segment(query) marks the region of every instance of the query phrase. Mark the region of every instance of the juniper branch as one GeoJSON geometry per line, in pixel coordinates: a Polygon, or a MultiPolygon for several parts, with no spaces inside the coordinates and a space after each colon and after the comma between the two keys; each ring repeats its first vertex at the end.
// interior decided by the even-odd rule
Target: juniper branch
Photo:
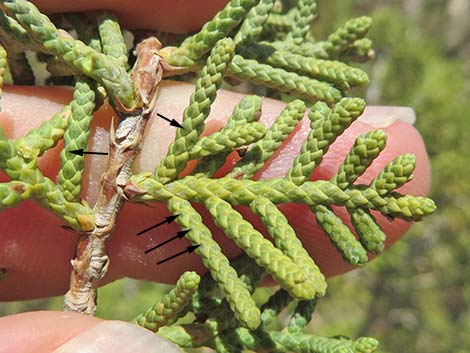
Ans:
{"type": "Polygon", "coordinates": [[[354,209],[352,210],[348,210],[351,216],[351,222],[354,228],[359,236],[359,240],[366,250],[377,254],[383,251],[385,244],[386,235],[370,212],[368,210],[358,209],[354,209]]]}
{"type": "Polygon", "coordinates": [[[275,245],[296,264],[305,271],[314,283],[316,296],[324,296],[326,289],[326,284],[324,276],[302,245],[300,241],[297,237],[294,230],[289,224],[286,218],[282,213],[272,202],[267,199],[262,197],[257,197],[250,205],[251,210],[260,217],[267,228],[274,241],[275,245]]]}
{"type": "Polygon", "coordinates": [[[65,198],[71,201],[78,200],[81,190],[81,184],[84,167],[84,157],[79,155],[73,154],[70,151],[82,149],[86,149],[86,147],[91,130],[91,123],[95,106],[95,95],[92,87],[92,83],[80,77],[76,83],[74,94],[74,98],[71,104],[71,113],[65,133],[64,138],[64,148],[61,152],[61,168],[58,175],[59,184],[64,193],[65,198]]]}
{"type": "Polygon", "coordinates": [[[361,243],[354,236],[346,225],[342,221],[329,207],[322,205],[318,205],[311,208],[315,215],[318,223],[329,237],[331,241],[342,255],[346,261],[355,266],[363,266],[368,260],[367,254],[361,243]]]}
{"type": "Polygon", "coordinates": [[[239,328],[232,330],[228,330],[210,339],[210,331],[205,325],[180,325],[182,326],[164,327],[158,333],[172,342],[182,347],[189,348],[196,348],[202,345],[220,349],[247,349],[255,351],[278,351],[280,352],[289,351],[301,353],[367,353],[375,351],[378,346],[377,340],[367,337],[362,337],[354,341],[347,339],[321,337],[310,334],[300,333],[292,333],[280,331],[270,331],[264,330],[250,331],[244,328],[239,328]],[[219,343],[223,339],[224,347],[221,347],[219,343]],[[204,338],[209,339],[204,342],[204,338]],[[219,338],[218,342],[214,339],[219,338]]]}
{"type": "Polygon", "coordinates": [[[234,45],[231,39],[227,38],[219,41],[212,51],[196,83],[195,91],[190,98],[190,104],[184,111],[182,124],[183,128],[177,130],[175,140],[169,146],[167,155],[160,163],[155,171],[155,175],[164,182],[168,182],[175,179],[184,168],[190,157],[189,151],[196,143],[204,127],[204,122],[210,111],[210,107],[216,96],[216,91],[220,86],[228,64],[232,58],[234,50],[234,45]]]}
{"type": "MultiPolygon", "coordinates": [[[[33,136],[41,136],[41,134],[54,129],[53,123],[60,123],[63,118],[59,113],[51,122],[47,122],[43,124],[41,129],[29,133],[25,138],[14,141],[9,140],[0,127],[0,167],[12,180],[21,182],[13,185],[24,185],[27,191],[30,184],[33,192],[29,194],[41,205],[50,210],[68,223],[73,228],[79,231],[90,231],[94,225],[94,218],[93,213],[89,206],[84,202],[71,202],[66,199],[56,184],[50,179],[44,176],[37,166],[39,152],[37,148],[43,148],[45,144],[51,143],[49,139],[44,139],[34,140],[33,136]],[[18,148],[15,146],[18,142],[18,148]]],[[[21,194],[26,195],[20,188],[21,194]]]]}
{"type": "Polygon", "coordinates": [[[361,39],[365,36],[370,28],[372,21],[370,17],[365,16],[357,18],[348,21],[334,32],[328,36],[327,41],[323,44],[330,57],[334,57],[338,55],[343,51],[349,48],[349,46],[353,45],[356,40],[361,39]]]}
{"type": "Polygon", "coordinates": [[[157,332],[159,328],[166,325],[171,320],[177,316],[189,302],[199,283],[200,279],[196,272],[187,272],[183,273],[172,290],[162,298],[162,300],[151,307],[143,314],[141,314],[134,319],[134,322],[141,326],[153,331],[153,332],[157,332]]]}
{"type": "MultiPolygon", "coordinates": [[[[258,120],[261,113],[261,98],[257,96],[246,96],[236,105],[232,114],[229,118],[226,125],[226,129],[232,129],[258,120]]],[[[207,176],[212,176],[225,162],[229,152],[221,152],[214,155],[205,157],[199,160],[197,165],[193,172],[196,175],[201,173],[207,176]]]]}
{"type": "Polygon", "coordinates": [[[258,56],[260,60],[275,67],[281,68],[311,77],[323,81],[330,83],[341,89],[348,89],[352,87],[364,85],[368,83],[368,78],[366,73],[360,69],[354,68],[338,61],[324,60],[307,57],[287,51],[275,50],[271,47],[263,46],[253,46],[248,50],[255,58],[258,56]]]}
{"type": "Polygon", "coordinates": [[[334,103],[340,100],[341,96],[341,92],[337,89],[325,83],[290,72],[264,64],[259,63],[255,60],[249,59],[245,59],[239,55],[235,55],[228,68],[228,74],[236,78],[248,81],[268,87],[277,89],[284,92],[313,101],[319,100],[324,101],[330,104],[334,103]]]}
{"type": "MultiPolygon", "coordinates": [[[[254,293],[256,287],[266,274],[263,268],[256,265],[256,262],[245,254],[238,257],[232,260],[231,264],[238,274],[241,281],[250,294],[254,293]]],[[[198,300],[211,299],[216,306],[221,304],[221,300],[214,300],[214,291],[217,285],[217,284],[207,272],[203,277],[198,290],[193,297],[193,312],[196,314],[203,311],[206,314],[213,312],[210,307],[202,308],[198,300]]]]}
{"type": "Polygon", "coordinates": [[[292,23],[292,27],[290,31],[287,36],[287,41],[291,41],[297,45],[301,44],[306,38],[310,30],[310,27],[312,22],[316,16],[316,6],[317,8],[316,0],[298,0],[294,13],[294,18],[292,23]]]}
{"type": "Polygon", "coordinates": [[[234,39],[235,44],[243,43],[253,43],[259,39],[263,30],[263,26],[267,19],[269,14],[272,10],[276,0],[259,0],[258,4],[251,8],[241,26],[234,39]]]}
{"type": "Polygon", "coordinates": [[[307,205],[317,217],[317,221],[347,261],[360,266],[367,261],[367,251],[378,253],[383,249],[385,235],[370,212],[376,210],[387,216],[417,221],[434,211],[435,205],[429,198],[398,194],[395,190],[411,179],[415,161],[411,154],[395,158],[368,186],[354,184],[386,144],[383,132],[375,131],[359,137],[335,176],[329,181],[308,181],[332,142],[363,112],[364,102],[360,99],[342,98],[343,90],[367,83],[368,79],[364,72],[338,61],[363,61],[372,57],[371,42],[365,37],[371,21],[365,17],[349,21],[324,41],[312,42],[310,27],[316,11],[316,0],[300,0],[294,10],[284,15],[274,14],[274,0],[233,0],[196,34],[185,39],[178,48],[161,48],[157,39],[147,39],[137,46],[137,64],[129,75],[127,71],[127,52],[119,25],[110,12],[98,15],[99,28],[86,26],[82,15],[66,15],[83,42],[58,29],[30,3],[24,0],[0,1],[0,41],[8,53],[0,48],[0,90],[7,62],[17,82],[34,79],[22,53],[25,49],[44,52],[51,73],[78,75],[74,100],[51,119],[18,140],[9,140],[0,128],[0,167],[12,180],[0,184],[0,208],[13,207],[29,197],[50,209],[81,234],[72,274],[71,289],[66,296],[65,307],[74,311],[94,313],[97,283],[104,275],[109,262],[105,244],[111,234],[124,200],[166,202],[185,230],[188,241],[200,246],[196,249],[209,271],[196,291],[199,276],[194,273],[185,273],[170,294],[136,320],[183,347],[213,347],[219,352],[239,352],[246,350],[340,353],[348,352],[369,353],[377,349],[377,341],[368,337],[355,340],[318,337],[302,333],[311,317],[317,297],[324,294],[326,287],[323,276],[304,248],[277,204],[294,202],[307,205]],[[305,112],[305,103],[298,99],[289,103],[272,126],[267,129],[257,122],[261,109],[261,98],[254,96],[244,98],[235,109],[226,126],[208,137],[199,138],[224,75],[255,83],[311,101],[317,101],[309,115],[312,130],[286,177],[255,181],[251,179],[287,138],[305,112]],[[183,119],[183,129],[178,129],[167,155],[154,172],[131,176],[131,165],[139,150],[145,125],[152,109],[158,84],[163,76],[188,71],[198,71],[205,61],[183,119]],[[79,199],[83,159],[66,151],[86,147],[95,102],[105,96],[94,91],[97,85],[103,86],[121,120],[116,132],[112,130],[110,156],[95,209],[79,199]],[[230,264],[191,202],[203,204],[221,229],[244,250],[245,255],[230,264]],[[65,143],[58,185],[42,174],[37,165],[40,156],[64,137],[65,143]],[[251,296],[257,284],[267,272],[283,286],[259,309],[251,296]],[[299,300],[286,331],[277,332],[266,328],[283,307],[295,299],[299,300]],[[248,206],[262,220],[273,240],[269,241],[234,209],[236,205],[248,206]],[[230,154],[249,144],[242,158],[230,175],[217,179],[212,177],[230,154]],[[358,241],[335,213],[332,206],[345,206],[358,235],[358,241]],[[167,327],[188,311],[194,311],[197,324],[167,327]],[[190,159],[200,160],[192,176],[178,178],[190,159]],[[262,42],[263,37],[277,40],[273,42],[262,42]]]}
{"type": "Polygon", "coordinates": [[[286,178],[298,184],[300,184],[309,179],[311,174],[319,163],[331,144],[362,112],[365,106],[365,102],[361,99],[347,98],[343,98],[334,108],[332,112],[323,102],[316,103],[309,114],[311,131],[308,136],[306,142],[302,145],[300,154],[296,158],[291,169],[286,173],[286,178]]]}
{"type": "Polygon", "coordinates": [[[151,177],[151,173],[142,173],[132,177],[124,190],[129,200],[138,201],[150,201],[165,202],[174,195],[192,202],[205,203],[208,198],[214,196],[228,202],[232,205],[248,205],[259,196],[267,198],[275,204],[292,202],[301,203],[311,206],[321,205],[328,206],[332,205],[343,206],[350,208],[365,208],[377,210],[385,215],[390,214],[396,217],[407,219],[420,220],[424,215],[432,213],[436,206],[430,198],[393,193],[383,197],[372,187],[356,187],[345,190],[341,190],[337,185],[328,181],[318,180],[297,185],[291,181],[283,178],[275,178],[267,180],[238,180],[228,177],[216,179],[201,177],[188,176],[165,185],[151,177]]]}
{"type": "MultiPolygon", "coordinates": [[[[385,147],[386,137],[385,133],[381,130],[374,130],[363,136],[358,137],[346,158],[339,168],[338,173],[333,176],[331,181],[337,184],[340,188],[345,189],[353,183],[367,168],[385,147]]],[[[362,245],[369,251],[376,253],[380,253],[383,249],[386,236],[371,214],[367,210],[359,209],[348,209],[351,216],[351,221],[358,235],[362,245]]]]}
{"type": "Polygon", "coordinates": [[[326,49],[327,49],[328,45],[324,42],[315,42],[317,43],[306,42],[299,45],[295,45],[294,43],[287,41],[282,41],[264,42],[264,41],[259,44],[263,46],[270,46],[274,48],[279,51],[285,52],[289,52],[303,56],[307,58],[324,59],[331,59],[326,49]]]}
{"type": "Polygon", "coordinates": [[[124,67],[120,66],[119,62],[112,58],[98,52],[90,47],[86,46],[83,42],[76,40],[58,30],[54,25],[45,15],[41,14],[35,6],[25,0],[8,0],[0,3],[0,8],[13,14],[21,25],[26,29],[37,45],[41,45],[44,51],[59,57],[87,76],[101,83],[108,91],[113,99],[117,107],[122,110],[139,108],[141,103],[137,101],[138,98],[135,91],[133,83],[130,78],[124,67]]]}
{"type": "Polygon", "coordinates": [[[7,58],[8,66],[14,82],[18,84],[34,84],[34,75],[25,55],[25,50],[21,45],[31,48],[32,46],[26,33],[20,25],[15,20],[8,16],[0,9],[0,42],[7,51],[8,53],[7,58]]]}
{"type": "Polygon", "coordinates": [[[241,175],[245,178],[251,178],[265,163],[281,145],[282,143],[293,130],[299,121],[303,116],[306,108],[304,103],[299,100],[295,100],[290,102],[267,131],[265,136],[253,145],[236,165],[233,169],[230,175],[234,177],[241,175]]]}
{"type": "Polygon", "coordinates": [[[7,207],[14,207],[18,205],[22,201],[26,199],[30,198],[33,191],[33,187],[31,184],[17,181],[12,181],[10,182],[0,183],[0,210],[7,207]]]}
{"type": "Polygon", "coordinates": [[[259,325],[259,312],[253,300],[243,284],[238,277],[237,273],[230,265],[229,261],[222,252],[219,246],[212,238],[211,233],[207,227],[202,223],[202,219],[198,212],[193,208],[189,202],[177,197],[169,199],[168,207],[172,212],[179,215],[177,222],[191,231],[185,235],[193,244],[201,245],[194,251],[202,257],[204,264],[210,271],[213,278],[223,292],[238,320],[246,327],[253,329],[259,325]]]}
{"type": "Polygon", "coordinates": [[[31,159],[27,159],[17,153],[16,149],[12,143],[8,143],[3,140],[0,148],[4,150],[0,153],[7,156],[6,160],[2,164],[3,170],[11,179],[24,182],[34,186],[33,198],[41,205],[50,210],[63,219],[72,227],[79,231],[90,231],[94,225],[94,219],[93,212],[85,202],[68,202],[56,184],[50,179],[43,175],[37,166],[37,156],[31,159]]]}
{"type": "Polygon", "coordinates": [[[203,26],[201,30],[196,34],[188,38],[175,50],[171,54],[168,58],[168,62],[172,65],[179,66],[194,66],[196,61],[213,48],[218,41],[226,37],[245,17],[247,13],[258,1],[256,0],[231,0],[222,11],[216,14],[214,18],[203,26]]]}
{"type": "Polygon", "coordinates": [[[28,35],[26,30],[14,19],[6,14],[4,10],[0,10],[0,30],[1,36],[4,40],[8,40],[14,48],[17,53],[21,47],[21,46],[25,46],[31,49],[33,45],[28,35]]]}
{"type": "Polygon", "coordinates": [[[369,167],[372,162],[379,154],[385,146],[386,140],[386,135],[383,130],[375,130],[357,138],[356,139],[354,145],[340,166],[338,171],[331,179],[331,181],[337,184],[340,188],[345,189],[353,183],[354,183],[359,176],[363,174],[365,170],[369,167]]]}
{"type": "Polygon", "coordinates": [[[368,38],[362,38],[357,40],[339,55],[339,59],[340,59],[346,62],[365,62],[371,60],[375,54],[372,48],[372,41],[368,38]]]}
{"type": "Polygon", "coordinates": [[[7,15],[4,11],[0,9],[0,41],[7,50],[8,54],[7,60],[9,69],[13,79],[13,82],[17,84],[29,85],[34,84],[34,75],[25,54],[25,49],[36,49],[29,38],[26,32],[17,21],[7,15]]]}
{"type": "MultiPolygon", "coordinates": [[[[231,311],[227,298],[214,298],[214,291],[216,284],[207,273],[203,278],[198,290],[193,297],[192,310],[198,319],[198,321],[205,321],[210,327],[211,331],[216,334],[222,330],[235,328],[241,326],[231,315],[231,311]]],[[[243,255],[232,261],[232,265],[239,275],[240,280],[251,295],[259,283],[266,273],[263,268],[259,267],[254,260],[245,255],[243,255]]],[[[258,311],[257,317],[260,316],[258,311]]]]}
{"type": "Polygon", "coordinates": [[[120,27],[115,17],[109,12],[104,11],[99,14],[97,19],[99,23],[99,32],[101,40],[102,46],[102,50],[104,54],[113,58],[116,59],[120,66],[126,68],[127,64],[127,49],[123,39],[120,27]]]}
{"type": "Polygon", "coordinates": [[[225,201],[217,197],[212,196],[206,199],[205,205],[217,225],[223,229],[227,236],[236,242],[236,244],[244,249],[248,256],[252,257],[258,264],[263,267],[284,287],[295,297],[301,299],[308,299],[314,297],[316,293],[315,286],[312,279],[306,276],[305,272],[290,259],[268,241],[247,221],[225,201]]]}
{"type": "Polygon", "coordinates": [[[379,194],[384,195],[394,190],[408,182],[412,177],[412,172],[414,171],[416,160],[415,156],[410,154],[405,154],[396,158],[384,168],[384,170],[372,181],[371,185],[379,194]]]}
{"type": "Polygon", "coordinates": [[[27,159],[30,159],[41,156],[45,151],[53,147],[63,138],[65,130],[66,130],[69,118],[72,114],[70,105],[66,105],[50,119],[41,124],[37,129],[32,129],[24,136],[19,138],[15,141],[15,145],[17,152],[27,159]]]}
{"type": "Polygon", "coordinates": [[[256,142],[263,138],[266,131],[263,125],[253,121],[252,123],[246,124],[232,128],[225,128],[218,132],[216,132],[209,136],[201,138],[197,142],[189,151],[189,159],[197,159],[209,156],[223,152],[232,151],[240,147],[248,145],[251,143],[256,142]]]}

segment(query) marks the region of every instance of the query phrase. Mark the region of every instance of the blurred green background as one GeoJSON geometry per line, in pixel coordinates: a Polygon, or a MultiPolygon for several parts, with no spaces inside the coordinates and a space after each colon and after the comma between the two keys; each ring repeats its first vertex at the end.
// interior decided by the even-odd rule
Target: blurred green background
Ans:
{"type": "MultiPolygon", "coordinates": [[[[322,38],[353,16],[369,15],[375,20],[369,36],[374,42],[375,60],[363,66],[370,75],[371,84],[359,93],[371,104],[412,106],[417,112],[416,126],[423,136],[431,159],[433,177],[431,195],[438,205],[438,211],[423,222],[415,225],[403,240],[365,268],[329,280],[329,290],[325,299],[320,301],[308,330],[318,335],[331,336],[341,334],[353,337],[364,335],[378,338],[381,342],[380,353],[412,352],[417,353],[470,353],[470,159],[470,67],[468,59],[470,55],[470,6],[468,0],[324,0],[319,2],[319,16],[316,20],[315,37],[322,38]]],[[[111,284],[100,290],[98,316],[111,319],[130,319],[158,300],[169,287],[126,279],[111,284]]],[[[62,297],[48,299],[11,303],[0,303],[0,316],[31,310],[44,309],[62,309],[62,297]]],[[[262,299],[266,294],[266,289],[257,294],[262,299]]]]}

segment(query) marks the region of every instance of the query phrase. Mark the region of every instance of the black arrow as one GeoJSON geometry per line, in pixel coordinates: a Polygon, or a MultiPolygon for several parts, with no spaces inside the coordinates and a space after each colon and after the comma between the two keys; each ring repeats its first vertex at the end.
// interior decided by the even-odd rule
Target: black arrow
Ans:
{"type": "Polygon", "coordinates": [[[77,149],[79,150],[75,150],[69,151],[69,152],[76,155],[83,156],[85,154],[102,155],[108,155],[108,153],[106,152],[91,152],[85,151],[82,149],[77,149]]]}
{"type": "Polygon", "coordinates": [[[171,119],[171,120],[162,115],[163,114],[157,113],[157,117],[158,116],[163,119],[169,122],[171,126],[176,126],[174,127],[183,128],[184,130],[183,126],[178,123],[175,119],[171,119]]]}
{"type": "Polygon", "coordinates": [[[173,215],[165,218],[165,220],[152,226],[145,229],[137,233],[137,236],[139,236],[144,233],[162,225],[166,223],[168,224],[175,220],[179,215],[173,215]]]}
{"type": "Polygon", "coordinates": [[[200,246],[201,245],[195,245],[187,247],[187,249],[163,260],[157,262],[157,265],[159,265],[176,257],[181,255],[185,253],[190,253],[194,251],[194,250],[200,246]]]}
{"type": "Polygon", "coordinates": [[[145,255],[146,254],[168,243],[173,240],[178,239],[176,238],[182,239],[186,233],[187,233],[191,230],[188,229],[188,230],[181,231],[179,232],[173,237],[151,248],[145,251],[145,255]]]}

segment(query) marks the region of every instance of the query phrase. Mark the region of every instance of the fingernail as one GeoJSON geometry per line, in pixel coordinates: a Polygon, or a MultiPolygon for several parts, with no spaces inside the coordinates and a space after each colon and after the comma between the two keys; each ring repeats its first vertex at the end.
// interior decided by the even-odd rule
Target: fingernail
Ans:
{"type": "Polygon", "coordinates": [[[74,353],[78,352],[89,353],[103,353],[107,352],[132,353],[138,352],[157,353],[181,353],[181,350],[176,346],[163,338],[152,332],[129,323],[118,321],[105,321],[82,333],[55,350],[53,353],[74,353]]]}
{"type": "Polygon", "coordinates": [[[391,106],[367,106],[364,111],[364,112],[358,119],[358,120],[375,128],[383,128],[387,127],[391,125],[398,120],[406,122],[413,125],[416,119],[415,111],[411,107],[391,106]]]}

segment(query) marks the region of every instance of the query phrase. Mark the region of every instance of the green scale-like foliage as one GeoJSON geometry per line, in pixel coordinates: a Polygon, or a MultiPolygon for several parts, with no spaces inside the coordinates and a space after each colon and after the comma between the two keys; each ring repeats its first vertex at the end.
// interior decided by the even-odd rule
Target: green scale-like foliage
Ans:
{"type": "Polygon", "coordinates": [[[0,6],[4,11],[9,12],[14,15],[19,24],[23,26],[26,31],[30,36],[31,41],[40,46],[42,51],[56,56],[68,64],[74,69],[95,80],[107,88],[107,91],[116,102],[129,108],[137,106],[133,83],[121,62],[114,57],[105,55],[86,45],[84,43],[69,36],[64,36],[47,17],[41,14],[35,6],[24,0],[17,1],[1,1],[0,6]]]}
{"type": "MultiPolygon", "coordinates": [[[[323,41],[316,41],[311,34],[311,23],[317,15],[316,0],[300,0],[288,13],[281,13],[275,0],[233,0],[196,34],[187,37],[178,48],[162,48],[161,58],[179,69],[166,74],[173,75],[190,71],[197,72],[195,88],[173,142],[155,170],[131,176],[123,191],[128,202],[164,202],[177,220],[208,271],[201,280],[193,271],[184,273],[169,294],[134,321],[183,347],[211,347],[220,352],[239,352],[243,350],[314,353],[374,352],[378,344],[375,339],[364,337],[356,340],[320,337],[304,333],[318,301],[327,291],[325,278],[298,238],[296,232],[277,205],[297,202],[308,206],[329,239],[346,261],[361,267],[368,261],[368,252],[376,254],[383,250],[386,236],[370,211],[375,210],[388,217],[418,221],[435,210],[434,202],[427,198],[399,194],[395,190],[412,179],[415,157],[407,153],[392,161],[367,186],[355,183],[386,145],[386,134],[378,129],[359,137],[331,180],[311,181],[311,176],[332,144],[363,112],[366,103],[360,98],[344,98],[348,88],[368,84],[367,74],[347,62],[368,60],[372,57],[371,41],[365,37],[372,21],[366,16],[350,20],[323,41]],[[270,127],[259,123],[263,101],[256,95],[247,96],[238,103],[223,129],[201,138],[212,105],[225,78],[251,82],[293,96],[270,127]],[[299,124],[305,114],[310,121],[310,131],[291,167],[283,177],[264,180],[253,179],[299,124]],[[195,206],[196,202],[205,208],[216,225],[243,250],[244,255],[234,260],[228,260],[195,206]],[[252,297],[258,283],[268,274],[281,286],[260,308],[252,297]],[[280,312],[292,302],[296,304],[286,330],[271,330],[270,326],[280,312]],[[272,240],[268,239],[236,210],[237,205],[246,206],[260,219],[272,240]],[[226,176],[214,178],[215,174],[235,150],[241,158],[226,176]],[[343,206],[348,212],[357,237],[334,212],[333,206],[343,206]],[[191,176],[179,177],[191,160],[198,161],[191,176]],[[177,320],[191,311],[195,316],[193,323],[178,325],[177,320]]],[[[97,13],[95,23],[81,14],[62,15],[81,40],[74,39],[25,0],[0,1],[0,88],[6,71],[10,72],[15,83],[32,82],[32,72],[23,55],[25,49],[35,51],[46,61],[52,77],[74,75],[75,85],[73,100],[38,128],[15,140],[9,139],[0,128],[0,168],[11,180],[0,184],[0,209],[13,207],[29,197],[55,213],[77,232],[93,231],[95,212],[80,197],[85,158],[69,152],[87,147],[94,112],[106,95],[122,121],[143,107],[128,64],[128,53],[118,21],[108,12],[97,13]],[[40,156],[63,139],[65,146],[61,153],[61,166],[57,183],[43,175],[37,166],[40,156]]]]}
{"type": "Polygon", "coordinates": [[[310,27],[312,22],[316,16],[316,12],[317,0],[299,0],[295,9],[293,22],[290,30],[287,35],[288,40],[293,42],[295,44],[301,44],[308,36],[310,31],[310,27]]]}
{"type": "Polygon", "coordinates": [[[157,331],[160,327],[164,326],[178,315],[191,300],[192,295],[196,291],[201,278],[194,272],[189,272],[189,271],[182,274],[175,286],[160,302],[156,304],[145,313],[140,315],[134,319],[134,322],[153,331],[157,331]]]}
{"type": "Polygon", "coordinates": [[[86,149],[86,146],[90,132],[90,125],[94,108],[95,95],[90,83],[82,79],[77,79],[76,86],[74,92],[74,99],[71,105],[71,114],[68,120],[68,125],[64,137],[64,149],[61,153],[62,168],[59,172],[58,179],[65,196],[69,200],[78,200],[81,189],[81,182],[84,165],[84,157],[69,152],[81,149],[86,149]]]}

